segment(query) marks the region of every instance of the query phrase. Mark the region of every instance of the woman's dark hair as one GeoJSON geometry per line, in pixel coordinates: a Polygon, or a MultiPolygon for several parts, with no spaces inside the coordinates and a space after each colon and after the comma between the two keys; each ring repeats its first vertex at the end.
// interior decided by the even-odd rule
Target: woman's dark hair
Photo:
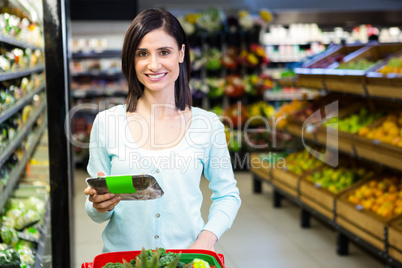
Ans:
{"type": "Polygon", "coordinates": [[[178,78],[175,84],[175,105],[177,109],[183,110],[188,106],[192,106],[192,97],[189,85],[191,67],[188,41],[185,33],[180,23],[174,15],[164,9],[148,9],[143,11],[134,18],[126,33],[122,50],[122,71],[126,78],[128,83],[128,95],[126,100],[127,108],[127,112],[135,112],[138,100],[143,95],[144,87],[138,80],[135,69],[135,52],[143,37],[148,33],[156,29],[162,29],[176,40],[179,50],[185,45],[185,50],[183,63],[178,64],[180,69],[178,78]]]}

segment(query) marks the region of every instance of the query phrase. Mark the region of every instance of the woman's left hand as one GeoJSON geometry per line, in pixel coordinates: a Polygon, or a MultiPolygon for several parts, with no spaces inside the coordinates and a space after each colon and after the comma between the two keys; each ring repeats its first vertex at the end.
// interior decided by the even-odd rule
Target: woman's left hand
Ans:
{"type": "Polygon", "coordinates": [[[215,251],[214,248],[214,246],[218,240],[215,234],[209,231],[205,230],[203,230],[200,234],[197,239],[189,248],[190,249],[201,249],[215,251]]]}

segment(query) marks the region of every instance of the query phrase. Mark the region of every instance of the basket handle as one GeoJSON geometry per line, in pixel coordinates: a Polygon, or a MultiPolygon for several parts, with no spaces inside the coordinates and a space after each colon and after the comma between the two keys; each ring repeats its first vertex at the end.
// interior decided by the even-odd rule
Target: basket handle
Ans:
{"type": "Polygon", "coordinates": [[[86,262],[82,264],[81,268],[93,268],[93,264],[91,261],[90,263],[86,262]]]}
{"type": "Polygon", "coordinates": [[[217,254],[222,264],[224,265],[224,255],[220,253],[217,254]]]}

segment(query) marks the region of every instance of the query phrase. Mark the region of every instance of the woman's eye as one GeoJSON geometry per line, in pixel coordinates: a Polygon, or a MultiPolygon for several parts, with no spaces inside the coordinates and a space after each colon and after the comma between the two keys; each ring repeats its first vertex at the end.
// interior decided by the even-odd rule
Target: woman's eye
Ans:
{"type": "Polygon", "coordinates": [[[139,51],[137,55],[140,57],[144,57],[147,56],[147,53],[145,52],[140,51],[140,53],[139,51]]]}
{"type": "Polygon", "coordinates": [[[163,50],[162,52],[161,50],[161,55],[169,55],[170,53],[171,52],[167,50],[163,50]]]}

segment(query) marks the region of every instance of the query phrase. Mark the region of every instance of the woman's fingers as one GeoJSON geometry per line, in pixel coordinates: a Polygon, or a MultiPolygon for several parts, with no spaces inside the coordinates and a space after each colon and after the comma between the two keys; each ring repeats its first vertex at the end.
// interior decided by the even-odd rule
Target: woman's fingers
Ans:
{"type": "Polygon", "coordinates": [[[94,195],[97,193],[96,190],[91,187],[88,186],[84,191],[84,194],[87,195],[93,196],[94,195]]]}
{"type": "MultiPolygon", "coordinates": [[[[113,198],[107,199],[101,202],[95,202],[93,203],[93,207],[99,212],[105,212],[114,208],[120,201],[120,197],[118,196],[114,196],[113,198]]],[[[111,194],[105,194],[107,195],[102,195],[104,196],[109,195],[111,194]]],[[[98,197],[100,197],[99,195],[98,197]]],[[[95,196],[94,198],[96,198],[95,196]]]]}
{"type": "Polygon", "coordinates": [[[101,171],[100,171],[96,174],[99,176],[105,176],[105,174],[101,171]]]}

